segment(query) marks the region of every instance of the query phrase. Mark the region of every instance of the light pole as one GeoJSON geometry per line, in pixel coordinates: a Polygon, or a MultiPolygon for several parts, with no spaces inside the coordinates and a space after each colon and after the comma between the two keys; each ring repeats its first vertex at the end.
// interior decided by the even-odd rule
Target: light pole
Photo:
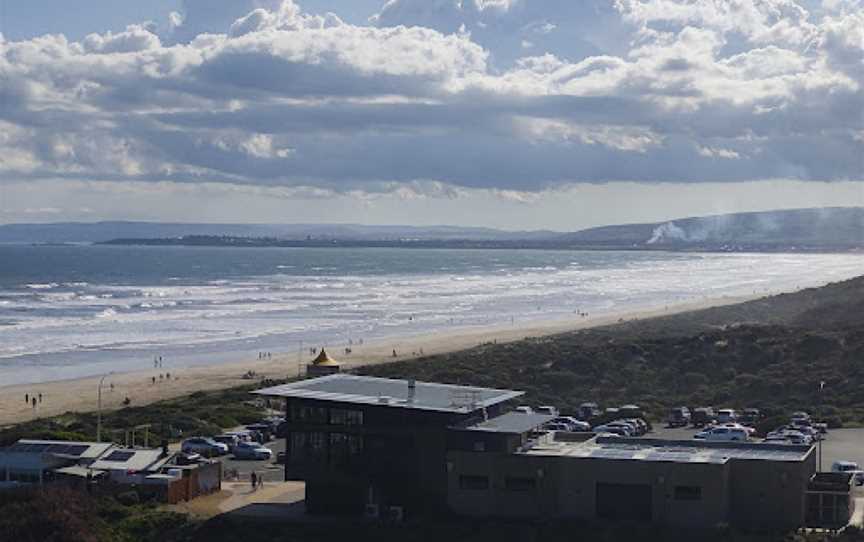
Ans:
{"type": "Polygon", "coordinates": [[[101,377],[97,388],[97,442],[101,442],[102,416],[102,387],[105,379],[112,373],[108,373],[101,377]]]}

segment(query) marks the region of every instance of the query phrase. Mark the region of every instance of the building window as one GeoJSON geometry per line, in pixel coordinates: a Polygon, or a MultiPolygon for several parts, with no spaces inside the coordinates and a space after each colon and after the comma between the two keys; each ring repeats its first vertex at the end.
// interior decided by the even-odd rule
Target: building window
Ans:
{"type": "Polygon", "coordinates": [[[512,491],[533,491],[536,487],[536,481],[534,478],[522,477],[507,477],[505,480],[505,489],[512,491]]]}
{"type": "Polygon", "coordinates": [[[311,450],[315,453],[319,453],[325,449],[326,445],[326,441],[327,435],[322,432],[313,432],[309,434],[309,446],[311,450]]]}
{"type": "Polygon", "coordinates": [[[330,424],[337,425],[362,425],[363,421],[363,415],[362,411],[355,410],[341,409],[334,408],[330,410],[330,424]]]}
{"type": "Polygon", "coordinates": [[[293,461],[300,461],[304,459],[306,455],[307,443],[307,434],[302,432],[292,432],[290,435],[290,455],[293,461]]]}
{"type": "Polygon", "coordinates": [[[459,478],[459,487],[463,490],[488,490],[489,486],[489,480],[487,476],[475,475],[461,475],[459,478]]]}
{"type": "Polygon", "coordinates": [[[674,499],[682,501],[699,501],[702,497],[702,488],[698,486],[675,486],[674,491],[674,499]]]}
{"type": "Polygon", "coordinates": [[[359,410],[347,410],[346,413],[346,418],[345,425],[363,425],[364,421],[363,416],[363,412],[359,410]]]}

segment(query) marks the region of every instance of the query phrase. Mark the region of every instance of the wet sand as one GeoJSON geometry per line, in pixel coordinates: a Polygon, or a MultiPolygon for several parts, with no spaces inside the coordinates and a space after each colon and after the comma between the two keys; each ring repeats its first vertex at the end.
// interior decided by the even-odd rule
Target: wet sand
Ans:
{"type": "MultiPolygon", "coordinates": [[[[451,332],[399,337],[352,345],[350,355],[343,351],[346,345],[328,348],[328,353],[343,364],[343,370],[349,370],[360,366],[383,363],[463,350],[491,342],[503,343],[612,324],[622,320],[643,319],[745,302],[762,296],[728,297],[631,312],[584,317],[574,314],[571,319],[462,329],[451,332]]],[[[102,405],[105,410],[120,409],[128,396],[131,406],[139,406],[200,391],[222,389],[251,383],[265,378],[280,379],[298,376],[313,357],[308,350],[299,353],[295,350],[290,352],[273,352],[271,360],[252,359],[194,367],[172,367],[169,359],[162,368],[112,374],[105,377],[102,387],[102,405]],[[255,372],[255,378],[245,380],[244,373],[255,372]]],[[[7,425],[43,417],[58,415],[70,411],[84,412],[96,410],[100,376],[78,379],[0,387],[0,425],[7,425]],[[31,403],[25,403],[25,393],[30,398],[41,393],[43,399],[34,409],[31,403]]]]}

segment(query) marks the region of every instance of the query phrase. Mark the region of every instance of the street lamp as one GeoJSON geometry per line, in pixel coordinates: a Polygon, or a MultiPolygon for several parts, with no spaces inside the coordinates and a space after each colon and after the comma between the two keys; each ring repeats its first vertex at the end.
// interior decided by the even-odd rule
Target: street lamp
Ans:
{"type": "Polygon", "coordinates": [[[97,442],[101,442],[102,416],[102,388],[104,381],[109,375],[114,374],[109,372],[108,374],[103,375],[100,379],[97,390],[97,442]]]}

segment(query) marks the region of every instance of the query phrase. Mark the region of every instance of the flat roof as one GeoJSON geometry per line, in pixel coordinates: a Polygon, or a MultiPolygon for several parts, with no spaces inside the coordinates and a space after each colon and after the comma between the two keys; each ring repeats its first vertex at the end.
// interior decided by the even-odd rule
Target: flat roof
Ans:
{"type": "Polygon", "coordinates": [[[524,392],[519,391],[474,387],[415,381],[413,399],[410,395],[409,380],[377,378],[340,373],[286,384],[254,391],[258,395],[290,398],[311,399],[337,402],[456,413],[468,413],[524,395],[524,392]]]}
{"type": "Polygon", "coordinates": [[[776,444],[690,441],[686,440],[670,440],[616,437],[596,437],[579,443],[556,441],[543,442],[522,453],[529,455],[547,455],[572,457],[576,458],[710,464],[724,464],[730,460],[760,460],[794,462],[804,461],[812,451],[813,446],[776,444]]]}
{"type": "Polygon", "coordinates": [[[494,433],[523,434],[539,427],[555,418],[556,417],[552,415],[533,413],[509,412],[494,418],[464,426],[457,426],[452,428],[457,430],[490,432],[494,433]]]}
{"type": "Polygon", "coordinates": [[[95,459],[99,457],[115,445],[111,443],[79,442],[22,439],[2,451],[14,453],[43,454],[48,454],[76,459],[95,459]]]}
{"type": "Polygon", "coordinates": [[[126,449],[118,448],[97,460],[90,466],[95,469],[106,470],[140,471],[149,470],[154,470],[160,467],[170,459],[170,455],[163,457],[161,449],[126,449]]]}

